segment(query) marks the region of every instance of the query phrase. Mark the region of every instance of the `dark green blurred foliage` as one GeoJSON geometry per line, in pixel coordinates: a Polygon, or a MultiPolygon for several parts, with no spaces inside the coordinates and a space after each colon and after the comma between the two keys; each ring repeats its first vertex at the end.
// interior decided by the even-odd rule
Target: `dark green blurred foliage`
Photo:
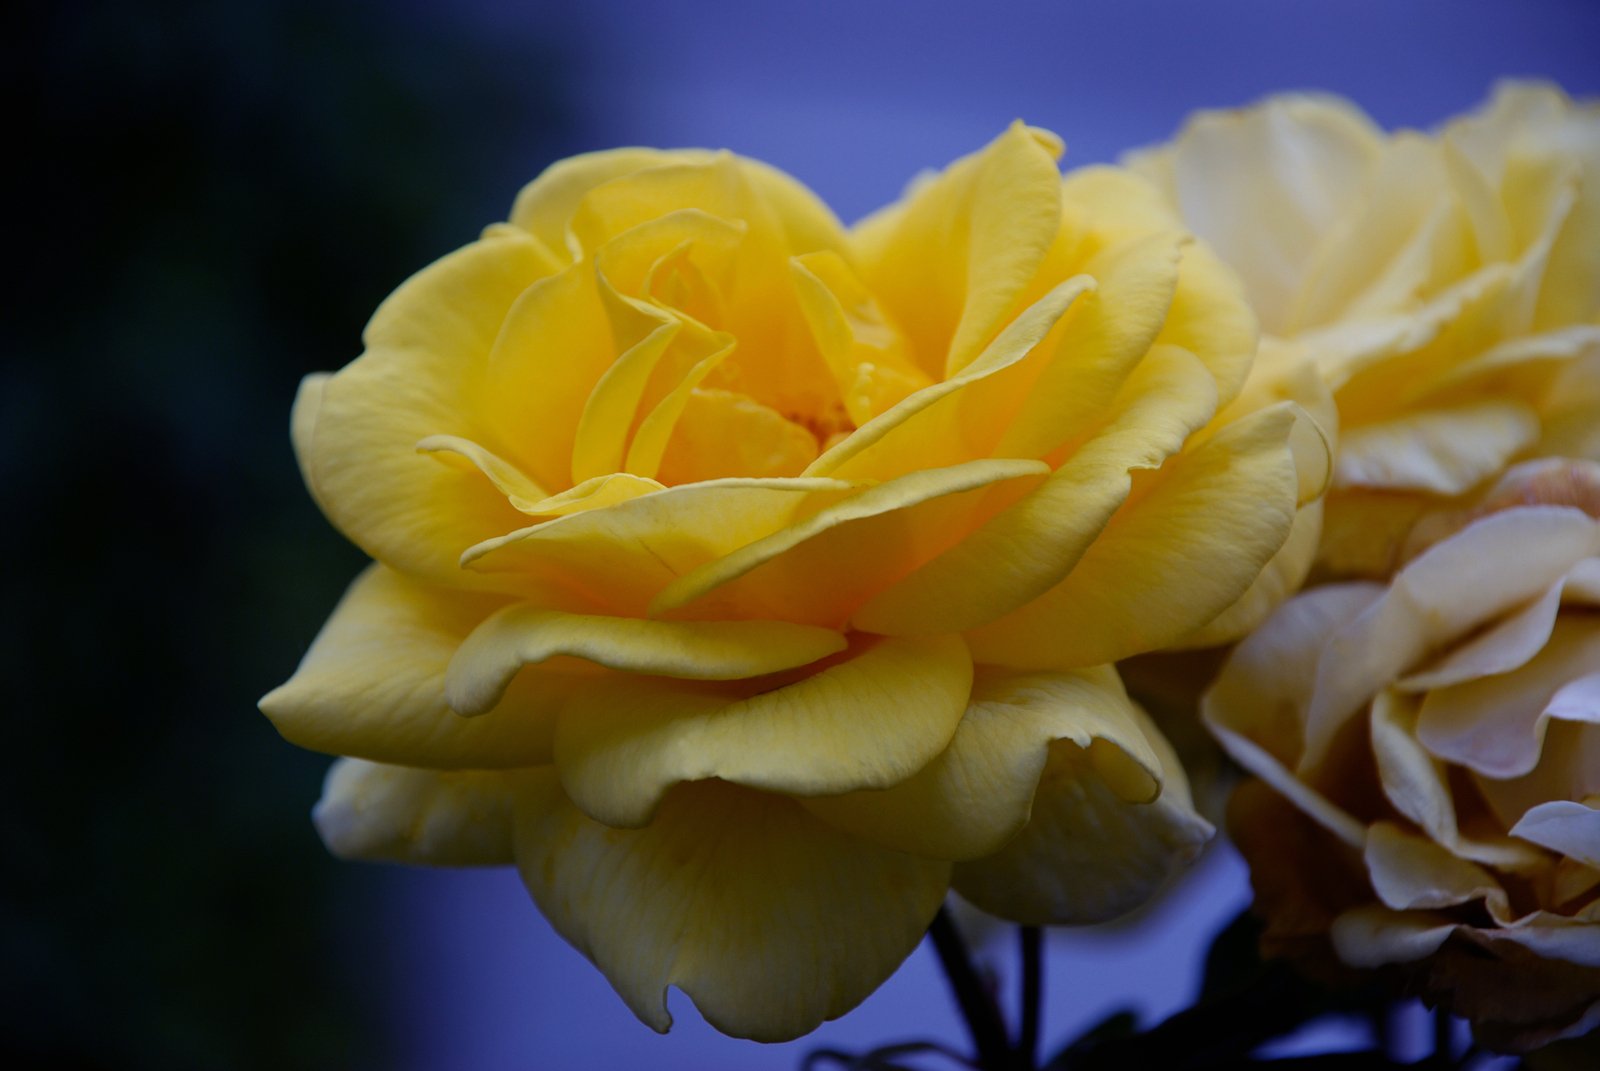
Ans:
{"type": "Polygon", "coordinates": [[[4,653],[10,735],[0,816],[5,874],[0,906],[0,1058],[10,1067],[297,1068],[392,1066],[378,1017],[385,938],[382,914],[357,908],[372,875],[327,859],[306,817],[328,761],[283,744],[253,703],[287,674],[363,558],[326,525],[299,482],[287,441],[288,408],[300,376],[348,362],[370,311],[406,275],[502,217],[518,184],[571,147],[557,54],[500,54],[394,6],[292,0],[278,3],[31,3],[9,15],[1,71],[11,118],[8,215],[11,236],[0,390],[4,653]]]}

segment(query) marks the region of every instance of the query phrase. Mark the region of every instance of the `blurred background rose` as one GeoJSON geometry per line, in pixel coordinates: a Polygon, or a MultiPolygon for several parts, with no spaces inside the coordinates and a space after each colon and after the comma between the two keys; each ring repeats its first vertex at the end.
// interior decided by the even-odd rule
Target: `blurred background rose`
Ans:
{"type": "MultiPolygon", "coordinates": [[[[1600,93],[1600,8],[1587,0],[1364,0],[1331,5],[1027,2],[997,12],[968,4],[823,2],[791,5],[586,3],[92,2],[23,3],[10,18],[0,69],[22,136],[11,138],[14,239],[0,399],[7,577],[4,646],[15,733],[4,783],[5,882],[0,914],[0,1057],[10,1066],[138,1068],[793,1067],[811,1043],[861,1047],[925,1028],[952,1042],[961,1036],[933,962],[922,952],[860,1011],[785,1050],[716,1038],[686,1008],[666,1040],[633,1023],[599,978],[530,911],[514,875],[388,870],[339,864],[326,856],[307,819],[326,761],[281,743],[253,702],[288,671],[362,559],[327,526],[299,483],[287,442],[287,408],[302,374],[348,361],[370,310],[407,273],[474,236],[545,163],[570,152],[632,142],[726,146],[791,170],[850,220],[895,197],[910,174],[963,153],[1018,115],[1063,133],[1071,167],[1170,136],[1191,108],[1240,104],[1277,89],[1314,87],[1350,95],[1383,125],[1428,125],[1474,104],[1500,75],[1549,76],[1575,95],[1600,93]]],[[[1187,901],[1160,904],[1147,935],[1105,930],[1053,936],[1048,1043],[1125,1004],[1162,1015],[1190,999],[1204,942],[1248,898],[1237,859],[1223,854],[1205,863],[1187,901]]]]}

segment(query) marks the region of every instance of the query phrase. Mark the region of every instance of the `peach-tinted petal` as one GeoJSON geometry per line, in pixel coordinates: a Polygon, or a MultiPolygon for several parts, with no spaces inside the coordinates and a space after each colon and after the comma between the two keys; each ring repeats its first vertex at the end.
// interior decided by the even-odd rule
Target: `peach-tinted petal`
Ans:
{"type": "Polygon", "coordinates": [[[1600,688],[1587,671],[1600,664],[1600,622],[1585,621],[1583,615],[1562,615],[1539,654],[1513,672],[1475,680],[1430,692],[1423,702],[1417,726],[1418,738],[1436,755],[1490,777],[1505,779],[1525,775],[1538,763],[1547,721],[1553,717],[1600,725],[1600,688]]]}
{"type": "Polygon", "coordinates": [[[1406,831],[1395,823],[1377,822],[1369,829],[1365,849],[1365,861],[1374,890],[1385,905],[1396,910],[1422,910],[1439,909],[1486,898],[1504,904],[1505,892],[1486,870],[1458,856],[1431,840],[1406,831]]]}
{"type": "Polygon", "coordinates": [[[1554,800],[1530,808],[1510,830],[1511,835],[1527,840],[1591,867],[1600,868],[1600,807],[1576,801],[1554,800]]]}
{"type": "Polygon", "coordinates": [[[1388,592],[1332,637],[1318,670],[1317,691],[1307,730],[1306,763],[1315,762],[1344,721],[1388,682],[1397,678],[1428,652],[1541,593],[1600,544],[1600,525],[1573,508],[1530,507],[1500,512],[1481,519],[1451,539],[1430,548],[1398,574],[1388,592]],[[1475,576],[1475,584],[1460,584],[1461,576],[1475,576]],[[1541,548],[1538,554],[1525,553],[1530,545],[1541,548]],[[1485,562],[1495,563],[1492,570],[1481,568],[1485,562]]]}

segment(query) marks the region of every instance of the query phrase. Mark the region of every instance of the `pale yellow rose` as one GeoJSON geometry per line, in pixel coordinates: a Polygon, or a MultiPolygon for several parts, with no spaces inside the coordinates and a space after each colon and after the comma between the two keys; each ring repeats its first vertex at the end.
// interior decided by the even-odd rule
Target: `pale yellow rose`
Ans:
{"type": "Polygon", "coordinates": [[[515,864],[550,922],[601,969],[641,1020],[666,1030],[665,988],[679,985],[719,1030],[760,1039],[792,1038],[854,1007],[911,952],[951,886],[989,911],[1030,922],[1095,921],[1130,909],[1201,848],[1212,828],[1192,810],[1181,768],[1107,663],[1178,640],[1225,613],[1259,613],[1256,580],[1325,476],[1327,452],[1288,402],[1214,422],[1247,376],[1256,330],[1231,274],[1182,230],[1144,182],[1111,168],[1060,176],[1054,137],[1019,125],[848,234],[802,186],[764,166],[723,153],[620,150],[560,162],[520,193],[509,220],[407,281],[374,315],[360,360],[303,384],[292,425],[306,483],[332,521],[377,560],[340,603],[293,678],[261,703],[288,740],[339,755],[315,817],[326,843],[341,856],[452,864],[515,864]]]}
{"type": "Polygon", "coordinates": [[[1400,965],[1416,989],[1473,1021],[1480,1037],[1500,1048],[1524,1048],[1600,1026],[1600,464],[1552,459],[1514,468],[1475,516],[1422,552],[1387,584],[1356,582],[1317,587],[1288,602],[1237,648],[1203,703],[1207,722],[1234,757],[1305,816],[1299,820],[1257,787],[1237,799],[1229,821],[1250,861],[1271,938],[1283,952],[1329,940],[1343,963],[1360,969],[1400,965]]]}
{"type": "Polygon", "coordinates": [[[1554,86],[1506,82],[1481,111],[1452,121],[1434,135],[1408,131],[1385,135],[1358,108],[1337,98],[1286,94],[1242,110],[1198,113],[1170,145],[1134,155],[1128,163],[1157,182],[1191,227],[1239,272],[1262,323],[1265,362],[1314,365],[1334,394],[1340,419],[1340,445],[1319,559],[1329,572],[1381,576],[1397,565],[1408,527],[1420,516],[1482,488],[1518,459],[1542,456],[1600,457],[1600,105],[1572,102],[1554,86]]]}

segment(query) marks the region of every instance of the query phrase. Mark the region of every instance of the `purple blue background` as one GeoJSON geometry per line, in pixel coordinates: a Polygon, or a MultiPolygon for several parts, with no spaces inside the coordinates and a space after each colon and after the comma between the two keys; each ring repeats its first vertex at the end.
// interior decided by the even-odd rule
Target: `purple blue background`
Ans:
{"type": "MultiPolygon", "coordinates": [[[[287,446],[287,411],[299,376],[355,357],[364,318],[404,276],[504,215],[517,186],[566,153],[630,143],[727,147],[789,169],[851,220],[895,197],[911,175],[976,149],[1017,116],[1060,133],[1074,166],[1169,136],[1194,107],[1239,105],[1278,89],[1307,88],[1348,94],[1386,125],[1429,125],[1479,102],[1497,77],[1546,76],[1577,94],[1600,94],[1600,4],[1589,0],[1241,0],[1052,2],[559,3],[200,0],[22,0],[4,44],[0,75],[11,103],[13,278],[0,334],[0,477],[11,521],[0,527],[0,555],[12,566],[0,645],[11,702],[11,765],[0,793],[0,1060],[10,1067],[483,1069],[793,1068],[813,1045],[857,1048],[920,1034],[959,1043],[962,1034],[933,958],[923,949],[861,1009],[790,1047],[762,1047],[718,1037],[675,995],[676,1029],[661,1039],[633,1020],[600,976],[552,934],[509,872],[434,872],[340,864],[326,857],[306,818],[327,761],[284,745],[252,707],[287,674],[362,558],[325,524],[299,484],[287,446]]],[[[1248,900],[1242,863],[1222,849],[1135,931],[1123,927],[1051,936],[1046,1038],[1058,1040],[1125,1005],[1157,1018],[1190,999],[1205,941],[1248,900]]],[[[1359,1032],[1335,1026],[1289,1044],[1312,1049],[1351,1043],[1359,1032]]],[[[1009,982],[1011,946],[986,952],[1009,982]]]]}

